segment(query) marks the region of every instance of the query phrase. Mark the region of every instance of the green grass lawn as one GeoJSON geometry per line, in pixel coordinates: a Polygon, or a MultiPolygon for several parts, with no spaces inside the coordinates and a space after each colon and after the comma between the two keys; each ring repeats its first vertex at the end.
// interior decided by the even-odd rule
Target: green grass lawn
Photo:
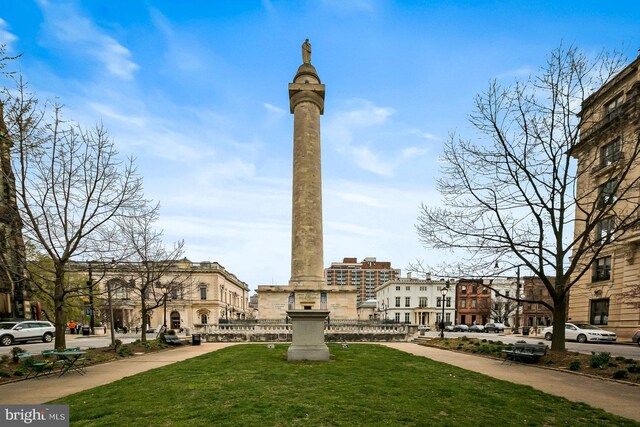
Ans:
{"type": "Polygon", "coordinates": [[[331,358],[330,362],[286,362],[287,345],[278,345],[271,351],[264,345],[241,345],[230,347],[189,360],[122,379],[117,382],[65,397],[52,403],[66,403],[70,404],[71,424],[79,426],[142,426],[163,425],[210,426],[364,426],[379,425],[402,426],[469,426],[638,425],[632,421],[614,416],[580,403],[575,403],[537,391],[527,386],[516,385],[381,346],[364,344],[350,346],[346,350],[330,344],[331,358]]]}

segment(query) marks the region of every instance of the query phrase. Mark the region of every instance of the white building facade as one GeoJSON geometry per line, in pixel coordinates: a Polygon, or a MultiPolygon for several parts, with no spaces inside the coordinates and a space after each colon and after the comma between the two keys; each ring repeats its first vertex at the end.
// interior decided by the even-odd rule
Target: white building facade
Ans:
{"type": "Polygon", "coordinates": [[[455,283],[448,283],[443,280],[433,281],[429,279],[414,279],[410,276],[388,281],[376,289],[376,298],[381,319],[388,322],[401,323],[416,325],[428,325],[433,329],[440,323],[444,306],[444,318],[445,324],[452,325],[455,319],[455,283]],[[449,285],[447,293],[443,300],[441,289],[449,285]]]}

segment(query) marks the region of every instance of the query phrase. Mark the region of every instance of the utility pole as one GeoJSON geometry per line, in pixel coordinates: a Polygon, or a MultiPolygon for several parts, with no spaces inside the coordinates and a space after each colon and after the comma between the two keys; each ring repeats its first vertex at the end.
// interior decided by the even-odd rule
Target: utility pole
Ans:
{"type": "Polygon", "coordinates": [[[90,325],[89,323],[91,334],[94,335],[95,333],[95,316],[94,309],[93,290],[92,269],[92,265],[90,261],[88,264],[88,270],[89,278],[87,283],[89,291],[89,299],[90,321],[90,325]]]}

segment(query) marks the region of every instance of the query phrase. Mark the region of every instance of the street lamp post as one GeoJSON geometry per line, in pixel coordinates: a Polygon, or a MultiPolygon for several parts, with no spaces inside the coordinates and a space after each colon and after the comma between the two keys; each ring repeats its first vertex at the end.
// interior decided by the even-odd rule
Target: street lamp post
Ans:
{"type": "Polygon", "coordinates": [[[164,305],[163,303],[164,309],[163,326],[166,332],[167,328],[167,307],[168,293],[165,287],[164,300],[164,305]]]}
{"type": "Polygon", "coordinates": [[[440,324],[441,328],[441,333],[440,338],[444,340],[444,334],[445,320],[444,322],[445,314],[445,297],[448,292],[448,284],[447,286],[443,286],[440,291],[442,296],[441,305],[442,303],[442,315],[440,324]]]}
{"type": "Polygon", "coordinates": [[[513,332],[515,333],[519,333],[519,318],[520,308],[519,310],[520,304],[520,268],[518,265],[517,272],[516,294],[516,309],[515,328],[513,332]]]}

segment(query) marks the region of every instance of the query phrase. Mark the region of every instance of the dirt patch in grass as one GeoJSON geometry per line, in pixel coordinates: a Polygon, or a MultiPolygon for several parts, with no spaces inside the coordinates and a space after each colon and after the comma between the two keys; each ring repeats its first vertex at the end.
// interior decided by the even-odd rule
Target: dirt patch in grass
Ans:
{"type": "MultiPolygon", "coordinates": [[[[118,339],[115,350],[112,346],[98,348],[82,349],[87,353],[83,356],[86,360],[84,365],[88,366],[147,353],[156,352],[176,348],[155,340],[151,340],[143,343],[138,340],[134,342],[127,344],[118,343],[118,339]]],[[[0,357],[0,384],[17,380],[25,376],[28,371],[28,364],[34,362],[55,361],[57,356],[51,356],[45,357],[38,353],[29,352],[31,355],[31,361],[24,359],[15,362],[11,355],[4,355],[0,357]]],[[[13,347],[12,351],[17,353],[20,347],[13,347]]]]}
{"type": "MultiPolygon", "coordinates": [[[[640,385],[640,360],[612,356],[608,353],[597,353],[587,354],[572,352],[552,352],[548,350],[546,355],[537,362],[532,364],[596,376],[608,379],[615,379],[630,382],[640,385]]],[[[462,337],[457,339],[434,339],[421,345],[471,353],[502,359],[506,358],[501,350],[511,348],[512,344],[484,339],[475,339],[462,337]]]]}

